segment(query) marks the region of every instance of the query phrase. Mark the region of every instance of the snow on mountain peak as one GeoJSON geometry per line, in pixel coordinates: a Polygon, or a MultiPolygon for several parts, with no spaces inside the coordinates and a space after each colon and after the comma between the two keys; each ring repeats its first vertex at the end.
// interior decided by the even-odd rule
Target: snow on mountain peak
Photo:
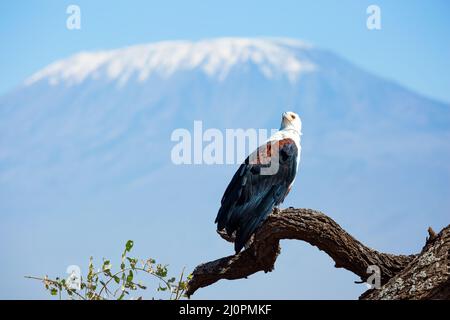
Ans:
{"type": "Polygon", "coordinates": [[[187,41],[167,41],[133,46],[109,51],[87,52],[82,52],[63,60],[57,61],[34,74],[25,81],[25,85],[30,85],[39,81],[46,81],[52,85],[62,84],[73,85],[78,84],[89,78],[98,79],[116,80],[121,85],[125,84],[130,78],[134,77],[141,82],[145,81],[150,75],[155,74],[167,78],[176,72],[198,69],[208,76],[220,81],[226,78],[233,66],[243,63],[253,63],[266,78],[285,77],[291,82],[295,82],[303,72],[310,72],[315,69],[315,65],[300,53],[311,48],[311,46],[297,40],[288,39],[232,38],[220,38],[195,42],[187,41]]]}

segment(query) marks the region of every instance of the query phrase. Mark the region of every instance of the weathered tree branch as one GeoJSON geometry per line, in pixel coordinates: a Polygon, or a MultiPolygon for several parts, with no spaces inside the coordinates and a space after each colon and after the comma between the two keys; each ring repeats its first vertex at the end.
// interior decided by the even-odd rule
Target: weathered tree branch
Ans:
{"type": "MultiPolygon", "coordinates": [[[[371,265],[379,266],[381,273],[381,282],[383,287],[386,285],[412,262],[418,259],[420,255],[395,255],[384,253],[368,248],[350,235],[333,220],[321,212],[309,209],[298,209],[290,208],[272,213],[254,236],[253,240],[247,249],[236,255],[229,256],[197,266],[188,285],[187,295],[191,295],[198,289],[212,284],[221,279],[237,279],[244,278],[259,271],[269,272],[273,270],[276,259],[280,251],[279,240],[284,239],[293,239],[305,241],[326,252],[335,262],[335,267],[344,268],[356,274],[364,281],[371,275],[367,273],[367,267],[371,265]]],[[[226,240],[231,241],[225,234],[221,234],[226,240]]],[[[443,238],[440,233],[434,240],[443,238]]],[[[373,296],[368,293],[364,298],[373,296]]]]}
{"type": "Polygon", "coordinates": [[[450,299],[450,226],[446,226],[437,236],[431,228],[428,229],[429,235],[425,245],[420,254],[400,272],[393,277],[383,286],[378,290],[371,290],[367,291],[361,295],[360,299],[368,300],[417,299],[450,299]]]}

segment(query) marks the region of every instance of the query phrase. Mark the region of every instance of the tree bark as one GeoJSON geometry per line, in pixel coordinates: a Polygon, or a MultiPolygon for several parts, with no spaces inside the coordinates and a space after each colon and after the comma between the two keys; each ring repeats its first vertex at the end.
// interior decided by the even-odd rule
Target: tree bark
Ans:
{"type": "MultiPolygon", "coordinates": [[[[334,260],[336,268],[345,268],[358,276],[365,283],[373,273],[367,271],[369,266],[379,267],[381,288],[366,291],[359,299],[450,299],[449,265],[450,257],[450,226],[445,227],[437,236],[430,228],[429,232],[430,236],[421,252],[413,255],[396,255],[385,253],[381,253],[364,245],[345,231],[333,220],[321,212],[309,209],[299,209],[289,208],[281,211],[275,210],[261,226],[245,249],[239,253],[202,264],[196,267],[188,284],[187,295],[191,295],[198,289],[212,284],[222,279],[234,280],[244,278],[259,271],[269,272],[273,270],[276,259],[280,251],[279,241],[283,239],[293,239],[305,241],[325,252],[334,260]]],[[[234,241],[224,233],[219,234],[228,241],[234,241]]]]}

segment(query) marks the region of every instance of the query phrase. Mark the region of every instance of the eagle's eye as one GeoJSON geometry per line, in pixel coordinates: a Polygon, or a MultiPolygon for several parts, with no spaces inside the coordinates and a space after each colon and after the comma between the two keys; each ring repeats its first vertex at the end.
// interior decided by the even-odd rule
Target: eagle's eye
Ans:
{"type": "Polygon", "coordinates": [[[291,118],[294,120],[296,118],[295,115],[291,115],[291,118]]]}

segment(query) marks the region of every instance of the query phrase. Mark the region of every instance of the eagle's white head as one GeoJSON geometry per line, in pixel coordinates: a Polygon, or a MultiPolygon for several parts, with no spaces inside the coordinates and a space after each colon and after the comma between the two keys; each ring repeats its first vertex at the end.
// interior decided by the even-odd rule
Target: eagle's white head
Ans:
{"type": "Polygon", "coordinates": [[[302,125],[300,117],[296,114],[296,113],[288,111],[289,112],[284,112],[282,116],[282,120],[280,130],[291,130],[296,131],[300,136],[301,134],[302,125]]]}

